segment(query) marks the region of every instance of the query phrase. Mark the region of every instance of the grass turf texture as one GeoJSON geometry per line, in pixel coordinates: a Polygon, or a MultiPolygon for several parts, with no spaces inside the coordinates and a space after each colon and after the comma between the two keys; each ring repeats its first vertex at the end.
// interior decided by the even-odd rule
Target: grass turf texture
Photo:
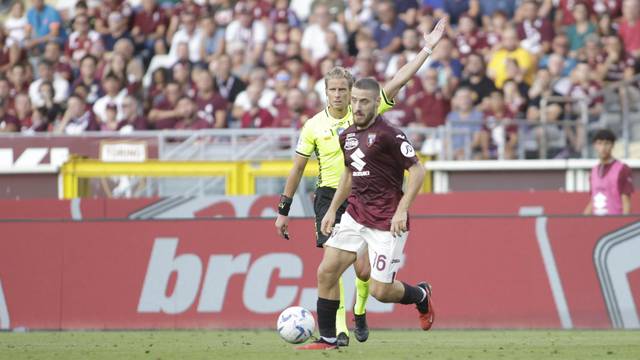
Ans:
{"type": "Polygon", "coordinates": [[[493,331],[473,330],[469,331],[437,330],[426,333],[421,331],[373,330],[367,343],[358,343],[353,337],[349,347],[331,351],[296,351],[293,346],[282,341],[275,331],[204,331],[52,332],[0,333],[0,359],[201,359],[350,359],[524,359],[640,359],[640,331],[520,331],[493,331]]]}

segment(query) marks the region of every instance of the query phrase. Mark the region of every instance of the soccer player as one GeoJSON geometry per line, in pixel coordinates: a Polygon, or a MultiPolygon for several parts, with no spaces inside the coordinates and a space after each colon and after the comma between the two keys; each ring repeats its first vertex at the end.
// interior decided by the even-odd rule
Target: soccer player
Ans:
{"type": "Polygon", "coordinates": [[[370,292],[375,299],[387,303],[415,304],[418,309],[422,330],[430,330],[434,319],[434,313],[431,301],[431,286],[424,281],[414,287],[395,279],[400,265],[402,252],[408,235],[409,225],[407,212],[422,184],[425,172],[405,134],[380,117],[376,110],[380,103],[380,86],[374,78],[364,78],[355,82],[351,96],[351,102],[354,124],[345,130],[339,137],[345,168],[330,206],[321,222],[321,232],[326,235],[332,232],[338,209],[348,197],[348,208],[342,216],[340,227],[335,229],[325,245],[324,257],[318,269],[318,294],[317,309],[320,340],[297,348],[303,350],[322,350],[335,349],[337,345],[335,325],[335,314],[339,305],[338,278],[355,261],[358,251],[367,246],[371,277],[370,292]],[[403,176],[406,169],[409,173],[406,194],[402,192],[403,176]]]}
{"type": "MultiPolygon", "coordinates": [[[[298,186],[309,157],[315,153],[320,165],[320,172],[314,199],[314,208],[316,219],[317,246],[322,248],[329,237],[320,231],[321,220],[324,216],[332,200],[341,175],[344,169],[342,153],[338,139],[339,134],[353,123],[352,109],[349,103],[351,96],[351,89],[354,79],[345,68],[337,67],[325,74],[326,95],[328,106],[305,123],[296,150],[293,167],[289,175],[278,207],[279,211],[275,224],[279,235],[288,239],[288,215],[292,202],[292,198],[298,186]]],[[[431,33],[424,35],[425,47],[409,62],[402,67],[396,74],[380,91],[379,95],[382,99],[376,108],[376,113],[382,113],[391,108],[396,94],[415,74],[431,54],[434,48],[441,39],[449,19],[444,18],[440,20],[431,33]]],[[[360,256],[355,263],[357,297],[353,311],[355,320],[355,334],[358,341],[363,342],[367,340],[369,332],[366,320],[365,307],[369,292],[369,285],[368,281],[370,265],[366,256],[360,256]]],[[[349,341],[344,304],[344,295],[341,279],[339,285],[340,305],[336,312],[338,318],[332,323],[337,326],[339,346],[347,346],[349,341]]],[[[337,208],[336,221],[339,224],[342,213],[347,209],[344,199],[337,208]]]]}
{"type": "Polygon", "coordinates": [[[590,179],[591,191],[591,198],[584,211],[584,215],[614,215],[629,214],[631,210],[631,206],[630,197],[634,190],[632,178],[632,171],[627,165],[612,157],[612,152],[616,139],[615,134],[611,131],[607,129],[602,129],[597,132],[594,137],[594,146],[599,158],[599,163],[592,168],[590,179]]]}

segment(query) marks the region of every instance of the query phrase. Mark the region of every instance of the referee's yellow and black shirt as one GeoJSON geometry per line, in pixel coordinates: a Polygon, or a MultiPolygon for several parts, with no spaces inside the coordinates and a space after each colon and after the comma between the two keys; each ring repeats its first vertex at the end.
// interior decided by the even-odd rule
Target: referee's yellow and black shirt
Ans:
{"type": "MultiPolygon", "coordinates": [[[[339,142],[339,134],[347,128],[353,123],[352,111],[349,105],[347,113],[342,119],[336,119],[331,116],[327,108],[320,112],[310,119],[306,121],[302,129],[296,148],[296,153],[301,156],[309,158],[314,152],[319,162],[319,175],[317,183],[317,187],[326,187],[337,188],[341,176],[344,169],[343,155],[339,142]]],[[[378,109],[378,114],[382,114],[392,108],[394,104],[393,100],[389,100],[381,88],[381,100],[378,109]]]]}

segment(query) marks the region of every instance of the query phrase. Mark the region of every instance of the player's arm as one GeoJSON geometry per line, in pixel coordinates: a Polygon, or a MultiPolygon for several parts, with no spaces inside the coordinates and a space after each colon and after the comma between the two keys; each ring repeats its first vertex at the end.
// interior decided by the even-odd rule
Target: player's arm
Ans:
{"type": "Polygon", "coordinates": [[[299,184],[306,166],[309,158],[316,148],[316,143],[311,126],[304,126],[301,132],[296,149],[296,154],[293,160],[293,166],[287,178],[284,191],[280,198],[278,206],[278,213],[275,224],[276,229],[279,236],[289,240],[288,227],[288,215],[293,200],[293,196],[299,184]]]}
{"type": "Polygon", "coordinates": [[[621,195],[622,205],[622,212],[625,216],[626,215],[630,214],[631,210],[631,203],[630,196],[627,194],[623,194],[621,195]]]}
{"type": "Polygon", "coordinates": [[[338,209],[347,199],[351,190],[352,182],[352,174],[349,168],[347,166],[342,174],[337,188],[329,208],[322,220],[321,225],[321,230],[324,235],[328,236],[332,232],[335,221],[336,213],[338,209]]]}
{"type": "Polygon", "coordinates": [[[446,17],[438,21],[438,22],[432,32],[424,35],[425,45],[421,51],[409,62],[399,69],[392,79],[382,87],[389,100],[393,100],[399,91],[417,72],[427,59],[432,53],[434,48],[443,36],[448,20],[446,17]]]}
{"type": "Polygon", "coordinates": [[[400,201],[391,222],[391,233],[395,236],[399,236],[407,230],[407,224],[408,210],[415,199],[423,183],[426,171],[420,162],[417,162],[408,169],[409,175],[407,183],[407,189],[400,201]]]}

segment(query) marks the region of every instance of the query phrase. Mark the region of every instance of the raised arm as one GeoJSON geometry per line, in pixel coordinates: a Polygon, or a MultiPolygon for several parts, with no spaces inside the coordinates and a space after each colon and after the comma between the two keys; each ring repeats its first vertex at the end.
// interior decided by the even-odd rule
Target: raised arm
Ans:
{"type": "Polygon", "coordinates": [[[439,20],[432,32],[424,35],[425,45],[421,51],[409,62],[399,69],[392,79],[384,85],[384,91],[389,99],[393,99],[399,91],[417,72],[431,54],[432,54],[433,50],[443,36],[449,19],[445,17],[439,20]]]}

